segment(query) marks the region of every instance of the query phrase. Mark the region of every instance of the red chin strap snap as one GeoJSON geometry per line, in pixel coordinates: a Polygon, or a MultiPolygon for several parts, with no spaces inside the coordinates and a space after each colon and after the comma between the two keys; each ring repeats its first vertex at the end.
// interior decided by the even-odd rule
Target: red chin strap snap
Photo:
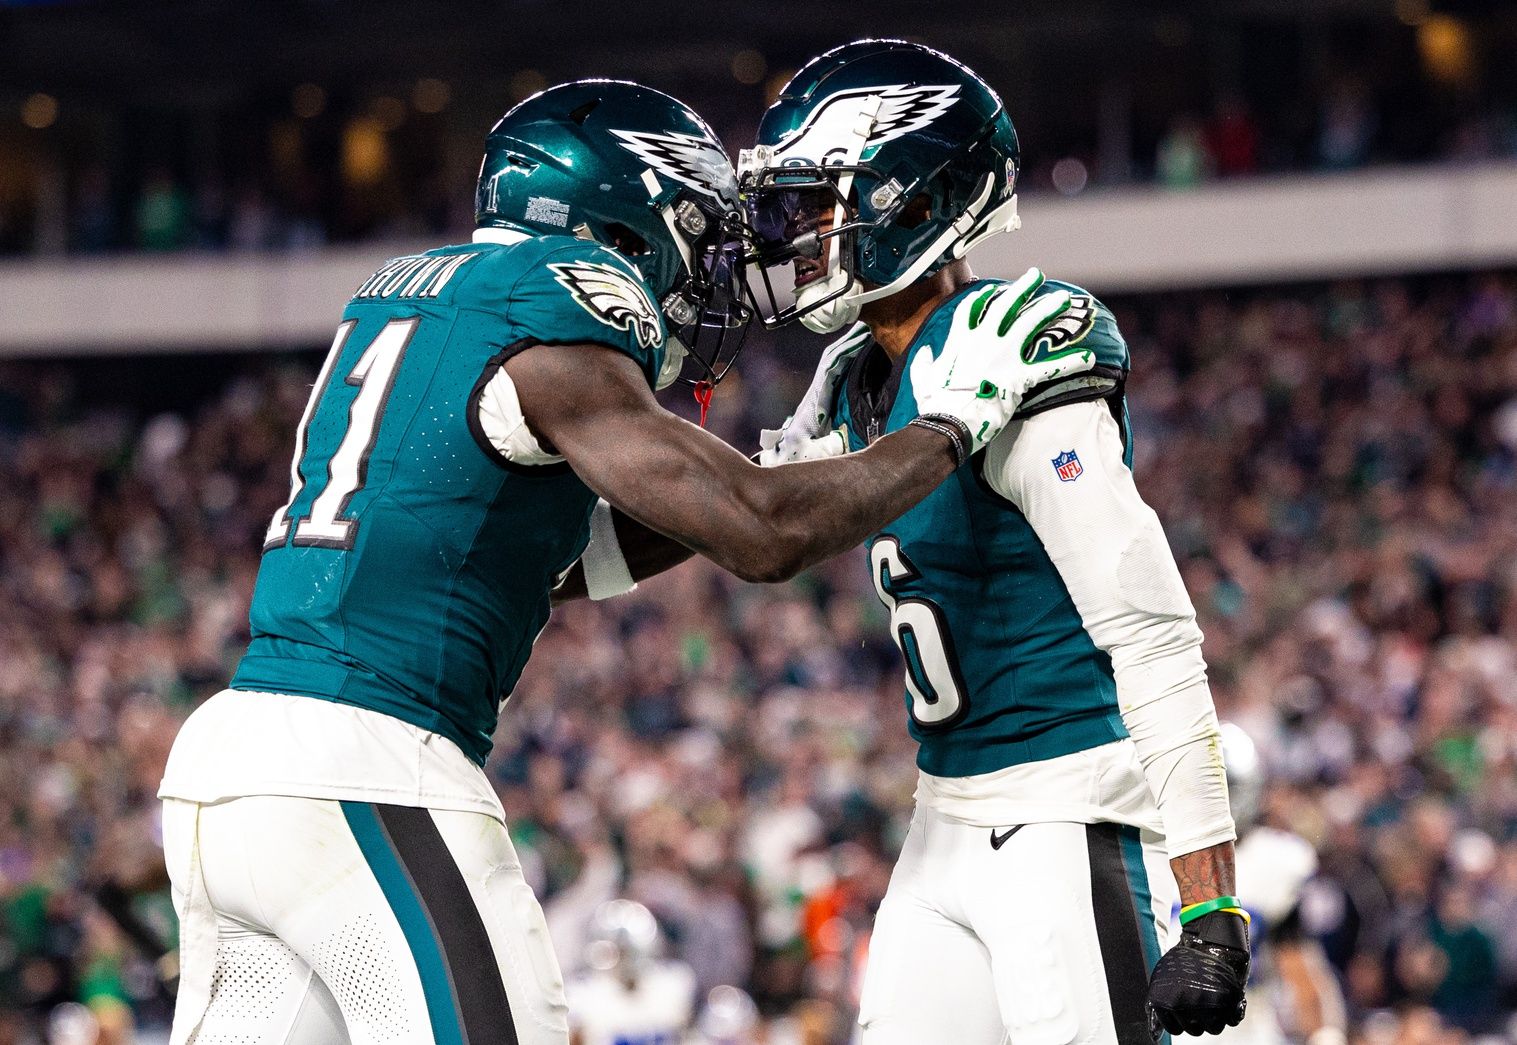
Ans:
{"type": "Polygon", "coordinates": [[[699,407],[699,425],[704,429],[712,396],[714,392],[714,384],[709,381],[701,380],[694,385],[693,396],[699,407]]]}

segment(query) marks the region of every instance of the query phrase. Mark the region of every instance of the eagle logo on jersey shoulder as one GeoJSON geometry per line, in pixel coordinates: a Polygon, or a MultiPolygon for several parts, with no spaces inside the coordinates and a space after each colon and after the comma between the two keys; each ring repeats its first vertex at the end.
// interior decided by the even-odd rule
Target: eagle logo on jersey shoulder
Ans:
{"type": "Polygon", "coordinates": [[[730,162],[720,145],[706,137],[678,132],[663,133],[617,130],[611,130],[621,145],[659,173],[702,192],[735,201],[735,179],[730,162]]]}
{"type": "Polygon", "coordinates": [[[876,147],[909,133],[924,128],[944,114],[959,99],[959,85],[890,85],[881,87],[868,87],[839,92],[810,113],[802,124],[779,141],[774,150],[777,155],[823,165],[841,160],[868,99],[879,96],[880,104],[862,152],[866,156],[876,147]]]}
{"type": "Polygon", "coordinates": [[[1097,313],[1095,300],[1088,294],[1076,294],[1071,296],[1069,308],[1052,323],[1045,327],[1039,339],[1031,361],[1035,362],[1070,349],[1084,339],[1094,327],[1097,313]]]}
{"type": "Polygon", "coordinates": [[[656,308],[647,290],[635,279],[617,267],[595,262],[578,261],[548,264],[557,282],[566,289],[577,303],[598,320],[616,329],[632,332],[642,347],[653,348],[661,339],[661,329],[656,308]]]}

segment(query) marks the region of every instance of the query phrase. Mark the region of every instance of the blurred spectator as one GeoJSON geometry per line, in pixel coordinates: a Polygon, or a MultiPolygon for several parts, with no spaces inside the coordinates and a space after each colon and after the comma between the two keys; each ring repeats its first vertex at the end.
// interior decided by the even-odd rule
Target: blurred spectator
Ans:
{"type": "Polygon", "coordinates": [[[1209,178],[1213,171],[1213,160],[1208,150],[1205,136],[1199,124],[1193,117],[1183,116],[1173,121],[1159,145],[1155,163],[1157,179],[1163,187],[1174,189],[1190,188],[1209,178]]]}
{"type": "Polygon", "coordinates": [[[116,246],[118,239],[114,202],[112,198],[110,178],[105,169],[97,166],[89,168],[82,174],[75,190],[71,211],[69,246],[71,250],[82,253],[100,253],[116,246]]]}
{"type": "Polygon", "coordinates": [[[1332,89],[1324,98],[1321,110],[1316,154],[1319,165],[1328,170],[1346,169],[1361,166],[1368,161],[1378,121],[1365,90],[1357,84],[1342,83],[1332,89]]]}
{"type": "Polygon", "coordinates": [[[1207,151],[1213,159],[1215,172],[1222,177],[1244,176],[1256,173],[1258,169],[1260,144],[1258,127],[1242,98],[1228,94],[1220,100],[1205,133],[1207,151]]]}
{"type": "Polygon", "coordinates": [[[193,245],[202,249],[217,249],[227,246],[230,230],[231,210],[227,186],[218,174],[212,173],[201,178],[195,190],[192,206],[193,245]]]}
{"type": "Polygon", "coordinates": [[[1434,1006],[1458,1027],[1477,1033],[1493,1029],[1497,1008],[1497,965],[1494,945],[1490,936],[1476,921],[1474,898],[1469,887],[1460,881],[1445,886],[1432,919],[1431,941],[1442,953],[1442,966],[1445,971],[1433,995],[1434,1006]]]}
{"type": "Polygon", "coordinates": [[[272,248],[277,245],[274,214],[272,208],[260,187],[250,182],[242,185],[237,191],[231,209],[228,228],[228,244],[236,250],[260,250],[272,248]]]}
{"type": "Polygon", "coordinates": [[[135,241],[139,248],[152,253],[178,249],[189,242],[190,222],[189,202],[183,191],[166,168],[157,168],[149,174],[136,205],[135,220],[135,241]]]}

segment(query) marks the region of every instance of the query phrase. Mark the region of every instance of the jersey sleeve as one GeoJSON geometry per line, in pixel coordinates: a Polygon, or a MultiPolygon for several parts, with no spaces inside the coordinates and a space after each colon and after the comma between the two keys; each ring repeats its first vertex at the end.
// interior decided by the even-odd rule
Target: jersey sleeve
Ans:
{"type": "Polygon", "coordinates": [[[1049,328],[1049,334],[1039,342],[1039,358],[1077,345],[1095,352],[1096,364],[1090,371],[1062,378],[1033,389],[1025,396],[1017,415],[1022,419],[1069,403],[1106,398],[1121,389],[1130,365],[1127,345],[1110,310],[1092,295],[1076,285],[1049,280],[1040,287],[1034,298],[1061,290],[1071,292],[1070,309],[1049,328]]]}
{"type": "Polygon", "coordinates": [[[517,335],[517,345],[596,343],[621,351],[634,360],[654,384],[664,360],[666,333],[661,313],[649,288],[627,260],[605,247],[586,241],[554,236],[556,243],[528,262],[510,290],[506,303],[506,317],[517,335]]]}
{"type": "Polygon", "coordinates": [[[1178,856],[1233,839],[1235,833],[1229,807],[1224,767],[1217,753],[1220,737],[1201,651],[1202,636],[1190,601],[1156,513],[1141,499],[1125,460],[1121,432],[1106,403],[1076,401],[1012,423],[988,446],[982,465],[986,484],[1021,510],[1059,573],[1093,643],[1111,657],[1121,713],[1163,817],[1170,854],[1178,856]]]}

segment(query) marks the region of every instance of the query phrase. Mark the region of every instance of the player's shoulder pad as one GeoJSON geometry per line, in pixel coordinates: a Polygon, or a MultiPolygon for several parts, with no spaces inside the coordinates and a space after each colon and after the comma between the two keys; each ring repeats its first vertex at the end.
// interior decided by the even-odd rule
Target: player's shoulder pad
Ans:
{"type": "Polygon", "coordinates": [[[502,249],[497,264],[507,267],[510,282],[505,291],[506,317],[515,329],[516,338],[544,344],[598,343],[621,350],[636,360],[652,380],[659,373],[667,334],[655,296],[631,263],[617,252],[593,242],[567,236],[541,236],[502,249]]]}

